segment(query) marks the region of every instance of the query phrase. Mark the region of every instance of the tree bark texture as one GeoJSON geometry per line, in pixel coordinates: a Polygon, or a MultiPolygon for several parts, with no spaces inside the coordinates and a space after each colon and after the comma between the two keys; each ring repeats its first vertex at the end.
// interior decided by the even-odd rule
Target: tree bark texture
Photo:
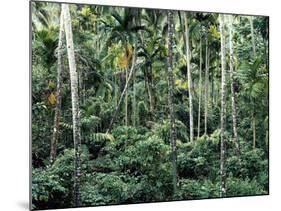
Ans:
{"type": "Polygon", "coordinates": [[[192,93],[193,87],[191,71],[191,65],[190,63],[191,57],[189,41],[189,31],[188,20],[185,12],[184,14],[184,20],[185,30],[184,34],[185,40],[186,59],[187,67],[187,76],[188,84],[189,102],[189,116],[190,134],[190,141],[192,142],[194,139],[194,134],[193,117],[193,110],[192,93]]]}
{"type": "Polygon", "coordinates": [[[208,90],[209,82],[209,58],[208,45],[208,41],[206,38],[206,51],[205,60],[206,58],[205,63],[205,86],[204,101],[204,105],[205,109],[204,114],[204,134],[207,134],[207,130],[208,116],[208,96],[209,88],[208,90]]]}
{"type": "Polygon", "coordinates": [[[233,43],[233,36],[232,23],[233,21],[231,16],[229,16],[230,20],[229,21],[229,58],[230,77],[231,83],[231,101],[232,113],[233,131],[233,136],[236,148],[238,151],[239,152],[238,134],[237,129],[237,120],[236,101],[236,95],[234,85],[235,87],[234,76],[234,62],[233,43]]]}
{"type": "Polygon", "coordinates": [[[55,109],[54,124],[53,131],[51,139],[50,152],[50,164],[52,165],[56,158],[57,146],[58,139],[59,135],[59,126],[61,115],[61,85],[62,87],[61,76],[64,68],[63,65],[63,49],[64,29],[63,14],[61,11],[60,20],[59,39],[57,51],[58,66],[57,67],[57,77],[56,96],[56,102],[55,109]]]}
{"type": "MultiPolygon", "coordinates": [[[[128,126],[128,89],[125,89],[125,125],[128,126]]],[[[126,85],[128,82],[128,67],[126,67],[125,71],[126,85]]]]}
{"type": "MultiPolygon", "coordinates": [[[[253,16],[251,16],[249,20],[250,20],[251,34],[252,46],[252,50],[253,60],[255,59],[256,55],[255,37],[254,32],[253,20],[253,16]]],[[[256,125],[255,114],[255,110],[253,107],[252,116],[252,122],[253,138],[253,149],[255,149],[256,145],[256,125]]]]}
{"type": "Polygon", "coordinates": [[[80,186],[81,168],[81,162],[80,158],[81,152],[81,145],[80,122],[79,100],[78,89],[78,76],[76,68],[75,56],[74,49],[72,29],[71,23],[71,19],[69,10],[69,6],[66,4],[62,4],[62,11],[64,15],[65,32],[66,38],[67,50],[69,66],[70,75],[71,89],[72,109],[73,127],[73,134],[75,154],[75,159],[74,182],[74,202],[75,206],[81,206],[80,186]]]}
{"type": "Polygon", "coordinates": [[[254,112],[252,118],[252,123],[253,137],[253,149],[257,148],[256,147],[256,118],[254,112]]]}
{"type": "Polygon", "coordinates": [[[201,137],[200,136],[200,123],[201,111],[201,107],[202,89],[201,91],[202,87],[202,38],[200,38],[200,62],[199,66],[200,64],[199,71],[199,94],[198,99],[199,97],[198,110],[198,123],[197,134],[197,138],[201,137]]]}
{"type": "Polygon", "coordinates": [[[226,178],[225,169],[225,140],[225,135],[226,115],[226,80],[225,59],[225,44],[224,23],[224,15],[220,14],[220,27],[221,47],[221,130],[220,151],[220,197],[225,197],[226,195],[226,186],[225,182],[226,178]]]}
{"type": "Polygon", "coordinates": [[[177,161],[176,140],[176,130],[175,123],[173,95],[174,78],[173,77],[173,31],[174,27],[173,20],[173,14],[172,10],[167,12],[168,30],[168,35],[167,39],[168,45],[168,51],[167,64],[168,68],[167,71],[168,81],[167,79],[168,85],[168,103],[170,118],[170,142],[172,149],[172,168],[173,182],[173,186],[174,196],[177,192],[177,161]]]}

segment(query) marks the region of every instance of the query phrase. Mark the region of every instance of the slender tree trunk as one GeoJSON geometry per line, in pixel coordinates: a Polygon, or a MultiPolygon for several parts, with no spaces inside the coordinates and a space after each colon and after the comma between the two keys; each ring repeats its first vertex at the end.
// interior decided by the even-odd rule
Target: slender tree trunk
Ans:
{"type": "Polygon", "coordinates": [[[73,36],[72,32],[71,19],[68,4],[62,4],[62,11],[64,15],[65,32],[66,38],[67,50],[69,65],[70,74],[71,88],[72,109],[73,127],[73,134],[75,154],[74,187],[74,202],[75,206],[81,206],[80,186],[81,168],[81,163],[80,159],[81,151],[81,145],[80,122],[79,100],[78,89],[78,77],[76,67],[75,56],[74,51],[73,36]]]}
{"type": "MultiPolygon", "coordinates": [[[[148,100],[149,106],[148,104],[150,115],[150,119],[152,120],[154,109],[155,100],[153,92],[153,82],[152,65],[152,61],[150,61],[150,63],[147,67],[147,68],[144,72],[144,76],[147,90],[148,96],[148,100]]],[[[144,43],[144,34],[142,30],[140,32],[139,30],[141,44],[143,45],[144,43]]],[[[142,19],[140,18],[138,18],[140,27],[142,24],[142,19]]],[[[139,12],[138,16],[140,17],[141,15],[139,12]]]]}
{"type": "Polygon", "coordinates": [[[117,86],[118,88],[118,83],[116,74],[114,74],[114,86],[115,84],[114,91],[114,98],[115,106],[117,106],[118,102],[118,90],[117,86]]]}
{"type": "Polygon", "coordinates": [[[61,77],[63,70],[63,46],[64,32],[63,13],[61,12],[60,18],[60,22],[59,39],[57,53],[58,62],[57,73],[57,78],[56,97],[56,103],[54,121],[53,134],[52,134],[50,150],[50,164],[52,165],[56,158],[57,145],[59,133],[59,126],[61,115],[61,85],[62,87],[61,77]]]}
{"type": "MultiPolygon", "coordinates": [[[[128,126],[128,89],[125,89],[125,125],[128,126]]],[[[128,67],[126,67],[125,71],[126,85],[128,82],[128,67]]]]}
{"type": "Polygon", "coordinates": [[[208,45],[208,41],[206,37],[206,53],[205,70],[205,91],[204,96],[205,94],[204,99],[205,97],[204,104],[205,108],[204,123],[204,134],[207,134],[207,130],[208,114],[208,94],[209,88],[208,90],[209,82],[209,58],[208,45]]]}
{"type": "Polygon", "coordinates": [[[191,57],[189,41],[189,31],[188,20],[185,12],[184,14],[184,18],[185,30],[184,37],[186,54],[187,72],[188,85],[189,101],[189,116],[190,134],[190,141],[192,142],[194,139],[194,134],[193,117],[193,109],[192,94],[193,86],[192,82],[191,69],[191,65],[190,63],[191,57]]]}
{"type": "Polygon", "coordinates": [[[233,131],[233,136],[237,151],[239,152],[238,134],[237,129],[237,120],[236,101],[236,95],[234,87],[234,64],[233,45],[233,41],[232,23],[233,21],[231,16],[229,16],[229,38],[229,52],[230,60],[229,65],[230,71],[231,89],[231,99],[232,113],[233,131]]]}
{"type": "Polygon", "coordinates": [[[266,149],[266,153],[268,153],[268,130],[266,130],[265,143],[266,149]]]}
{"type": "Polygon", "coordinates": [[[83,79],[81,71],[77,71],[78,77],[78,95],[80,96],[79,98],[80,104],[83,104],[84,101],[83,97],[83,93],[82,95],[83,91],[83,81],[82,83],[83,79]]]}
{"type": "Polygon", "coordinates": [[[147,75],[147,84],[149,100],[149,110],[151,115],[153,114],[154,110],[154,99],[153,90],[152,86],[153,88],[153,83],[152,68],[152,64],[150,64],[148,68],[147,75]]]}
{"type": "Polygon", "coordinates": [[[225,198],[226,194],[225,177],[226,177],[225,170],[225,142],[225,134],[226,114],[226,80],[225,59],[225,45],[224,24],[224,15],[220,15],[220,27],[221,47],[221,131],[220,152],[220,196],[225,198]]]}
{"type": "MultiPolygon", "coordinates": [[[[136,73],[134,70],[133,75],[133,97],[132,104],[133,120],[132,118],[133,125],[135,128],[138,124],[138,122],[137,107],[136,90],[136,73]]],[[[134,24],[137,25],[137,24],[141,25],[141,11],[139,10],[134,10],[134,16],[135,16],[134,20],[134,24]]]]}
{"type": "Polygon", "coordinates": [[[154,102],[154,98],[153,96],[152,83],[150,78],[149,78],[152,70],[150,69],[152,68],[151,65],[148,65],[146,69],[144,71],[145,87],[145,88],[147,91],[148,97],[147,106],[149,109],[149,116],[150,120],[153,120],[154,102]]]}
{"type": "MultiPolygon", "coordinates": [[[[255,59],[256,55],[255,37],[254,33],[253,20],[253,16],[251,16],[249,20],[250,20],[251,34],[252,45],[253,55],[253,59],[255,59]]],[[[253,138],[253,149],[255,149],[256,145],[256,123],[255,114],[255,110],[253,107],[252,116],[252,122],[253,138]]]]}
{"type": "Polygon", "coordinates": [[[201,109],[201,100],[202,96],[201,98],[202,89],[201,91],[202,87],[202,38],[200,38],[200,61],[199,76],[199,98],[198,113],[198,123],[197,134],[197,138],[201,137],[200,136],[200,125],[201,109]]]}
{"type": "Polygon", "coordinates": [[[253,149],[257,148],[256,147],[256,117],[253,111],[252,121],[252,125],[253,135],[253,149]]]}
{"type": "Polygon", "coordinates": [[[128,76],[128,79],[122,92],[120,98],[116,107],[113,115],[108,128],[107,133],[111,131],[113,124],[115,120],[117,114],[119,110],[119,108],[122,102],[126,92],[127,92],[128,86],[133,74],[135,68],[136,56],[136,48],[135,46],[133,53],[131,68],[128,76]]]}
{"type": "Polygon", "coordinates": [[[211,123],[213,119],[214,102],[214,73],[213,71],[211,77],[210,75],[211,80],[211,84],[210,88],[211,86],[211,91],[209,93],[209,97],[208,97],[211,104],[209,118],[210,116],[211,123]]]}
{"type": "Polygon", "coordinates": [[[174,27],[173,20],[173,14],[172,10],[167,12],[168,30],[168,36],[167,40],[168,44],[168,52],[167,63],[168,69],[167,74],[168,78],[167,83],[168,81],[168,102],[170,117],[170,141],[172,149],[172,166],[173,184],[173,188],[174,196],[176,195],[177,191],[177,162],[176,141],[176,130],[175,123],[173,95],[174,80],[173,75],[173,31],[174,27]]]}
{"type": "Polygon", "coordinates": [[[147,104],[148,109],[150,106],[149,95],[150,97],[150,91],[148,85],[148,75],[147,77],[148,73],[146,72],[148,72],[147,68],[144,68],[143,71],[144,81],[144,85],[145,89],[147,92],[148,97],[147,104]]]}
{"type": "Polygon", "coordinates": [[[135,71],[133,74],[133,98],[132,102],[133,101],[132,103],[133,117],[133,126],[136,127],[136,121],[137,123],[136,119],[137,115],[136,117],[136,93],[135,78],[135,71]]]}

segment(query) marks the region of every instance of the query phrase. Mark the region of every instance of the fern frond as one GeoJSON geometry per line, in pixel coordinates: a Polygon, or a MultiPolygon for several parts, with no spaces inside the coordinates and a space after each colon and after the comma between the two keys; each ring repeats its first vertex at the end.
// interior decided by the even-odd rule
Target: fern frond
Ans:
{"type": "Polygon", "coordinates": [[[114,138],[111,134],[107,133],[94,133],[90,135],[90,138],[93,142],[94,140],[99,141],[114,141],[114,138]]]}
{"type": "Polygon", "coordinates": [[[72,124],[67,123],[63,122],[60,122],[60,126],[65,129],[73,129],[73,128],[72,124]]]}

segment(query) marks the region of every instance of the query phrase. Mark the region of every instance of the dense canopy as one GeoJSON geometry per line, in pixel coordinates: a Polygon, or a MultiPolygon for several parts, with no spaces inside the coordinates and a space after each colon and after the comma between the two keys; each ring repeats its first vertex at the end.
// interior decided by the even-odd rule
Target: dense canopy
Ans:
{"type": "Polygon", "coordinates": [[[268,97],[268,17],[133,8],[111,7],[107,6],[32,2],[32,203],[32,209],[57,208],[179,200],[268,194],[268,132],[269,128],[268,97]]]}

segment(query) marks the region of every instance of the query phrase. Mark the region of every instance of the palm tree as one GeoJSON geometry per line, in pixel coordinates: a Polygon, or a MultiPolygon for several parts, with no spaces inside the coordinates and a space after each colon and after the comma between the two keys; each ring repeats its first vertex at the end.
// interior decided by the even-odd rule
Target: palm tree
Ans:
{"type": "MultiPolygon", "coordinates": [[[[143,28],[142,26],[138,25],[136,20],[135,13],[135,9],[125,9],[118,12],[114,9],[111,14],[116,21],[115,26],[109,23],[105,23],[106,27],[110,29],[110,36],[107,42],[107,45],[115,40],[119,41],[120,39],[125,48],[124,62],[125,76],[125,85],[123,89],[125,97],[125,124],[128,125],[128,88],[130,81],[132,77],[135,73],[135,62],[132,58],[136,56],[137,44],[135,36],[137,31],[143,28]],[[128,54],[129,50],[131,52],[133,48],[133,55],[128,54]],[[135,42],[135,46],[130,45],[135,42]],[[131,67],[128,66],[131,62],[131,67]],[[132,74],[132,76],[128,75],[132,74]]],[[[108,130],[108,133],[111,129],[115,120],[117,114],[122,101],[123,101],[123,95],[121,94],[110,123],[108,130]]]]}
{"type": "MultiPolygon", "coordinates": [[[[251,33],[252,47],[252,51],[253,49],[252,55],[254,60],[255,60],[256,54],[255,38],[254,31],[253,20],[253,16],[252,16],[249,18],[250,22],[251,33]]],[[[256,117],[254,109],[253,108],[252,115],[252,123],[253,139],[253,149],[255,149],[256,145],[256,117]]]]}
{"type": "Polygon", "coordinates": [[[152,69],[153,63],[157,60],[162,60],[166,58],[159,58],[159,51],[163,50],[163,46],[160,42],[162,41],[163,25],[162,20],[163,22],[163,16],[156,10],[144,10],[140,20],[144,23],[144,27],[140,35],[140,50],[138,55],[144,57],[145,61],[143,64],[143,72],[145,80],[145,84],[147,89],[148,99],[148,106],[150,114],[151,119],[153,119],[154,112],[156,100],[154,82],[153,67],[152,69]],[[148,38],[150,40],[143,41],[148,38]]]}
{"type": "Polygon", "coordinates": [[[220,151],[220,196],[223,197],[226,195],[225,176],[226,178],[225,171],[225,134],[226,114],[226,80],[225,59],[225,49],[224,20],[224,15],[221,14],[219,15],[220,19],[220,27],[221,47],[221,130],[220,151]]]}
{"type": "Polygon", "coordinates": [[[127,92],[129,83],[133,75],[135,66],[136,58],[136,46],[134,49],[133,55],[131,68],[129,72],[128,79],[127,77],[126,83],[117,105],[115,109],[111,120],[108,128],[107,133],[111,131],[113,124],[115,120],[117,114],[119,110],[119,108],[123,99],[127,92]]]}
{"type": "Polygon", "coordinates": [[[188,86],[189,100],[189,116],[190,134],[190,140],[191,142],[194,140],[194,136],[193,117],[193,104],[192,99],[193,93],[192,95],[193,86],[191,72],[191,63],[190,65],[191,58],[190,41],[189,34],[189,30],[188,19],[185,11],[184,14],[184,36],[184,40],[186,53],[187,73],[188,86]]]}
{"type": "Polygon", "coordinates": [[[64,34],[64,30],[63,13],[61,13],[60,18],[59,38],[58,46],[57,51],[58,66],[57,69],[57,78],[56,97],[56,103],[54,121],[53,133],[52,135],[50,148],[50,163],[51,165],[54,161],[56,157],[57,144],[58,140],[59,131],[59,127],[61,112],[61,88],[62,84],[61,77],[63,70],[63,44],[64,34]]]}
{"type": "Polygon", "coordinates": [[[199,88],[199,94],[198,99],[199,97],[198,110],[198,121],[197,125],[198,123],[197,134],[197,138],[201,137],[200,136],[200,127],[201,107],[202,89],[201,91],[202,87],[202,37],[200,37],[200,52],[199,57],[200,55],[199,61],[200,59],[199,70],[199,85],[198,90],[199,88]]]}
{"type": "Polygon", "coordinates": [[[46,28],[50,28],[50,17],[49,10],[46,5],[42,2],[32,2],[32,26],[33,30],[38,30],[39,25],[40,25],[46,28]]]}
{"type": "Polygon", "coordinates": [[[75,57],[74,50],[73,38],[71,22],[71,18],[68,4],[62,4],[62,12],[64,17],[64,21],[66,41],[68,58],[70,75],[71,88],[72,110],[73,130],[73,134],[75,154],[74,187],[74,202],[75,206],[81,206],[80,186],[81,168],[81,162],[80,158],[81,152],[81,145],[80,122],[80,110],[79,106],[78,83],[78,77],[76,67],[75,57]]]}
{"type": "Polygon", "coordinates": [[[208,90],[209,84],[209,57],[208,40],[206,36],[206,45],[205,62],[205,83],[204,88],[205,86],[204,99],[204,134],[207,134],[207,130],[208,116],[208,96],[209,88],[208,90]]]}
{"type": "Polygon", "coordinates": [[[168,36],[167,41],[168,46],[167,67],[168,65],[167,71],[168,81],[167,79],[168,85],[168,102],[170,117],[170,141],[172,149],[172,165],[173,185],[173,190],[174,196],[177,192],[177,162],[176,141],[176,135],[175,118],[174,114],[173,89],[174,85],[173,68],[173,35],[174,29],[173,16],[173,12],[168,10],[167,14],[168,36]]]}
{"type": "Polygon", "coordinates": [[[233,130],[234,141],[236,146],[237,151],[239,152],[238,134],[237,129],[237,120],[236,101],[236,95],[234,85],[234,64],[233,45],[233,33],[232,26],[233,20],[231,16],[229,16],[229,22],[228,26],[229,32],[229,65],[230,71],[231,89],[231,100],[232,112],[233,130]]]}

